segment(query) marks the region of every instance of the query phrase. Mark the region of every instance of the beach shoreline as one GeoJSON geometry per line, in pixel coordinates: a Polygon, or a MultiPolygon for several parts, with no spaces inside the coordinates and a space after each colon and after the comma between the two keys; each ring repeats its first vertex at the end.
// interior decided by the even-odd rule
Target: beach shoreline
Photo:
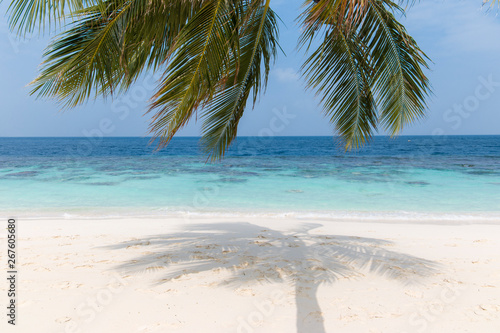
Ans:
{"type": "MultiPolygon", "coordinates": [[[[500,315],[500,220],[486,224],[458,221],[428,221],[422,224],[399,221],[328,220],[286,217],[214,217],[187,216],[173,218],[59,219],[18,219],[19,282],[17,332],[342,332],[498,332],[500,315]]],[[[4,232],[0,237],[1,249],[6,249],[6,237],[4,232]]],[[[1,250],[0,260],[5,261],[7,250],[1,250]]],[[[5,319],[0,328],[8,328],[5,319]]]]}
{"type": "Polygon", "coordinates": [[[335,222],[353,222],[409,224],[448,224],[452,225],[471,224],[500,224],[500,212],[493,211],[489,212],[466,212],[422,211],[314,211],[248,210],[237,211],[233,210],[165,210],[151,207],[146,208],[126,210],[125,208],[107,207],[87,207],[76,209],[61,209],[49,208],[42,212],[38,211],[26,213],[21,209],[16,209],[21,214],[12,215],[7,212],[0,210],[0,219],[15,218],[28,221],[33,220],[45,221],[50,220],[65,220],[69,221],[76,220],[86,221],[93,220],[115,220],[128,219],[167,220],[181,221],[220,219],[225,220],[252,219],[281,220],[286,219],[302,221],[312,220],[326,223],[335,222]]]}

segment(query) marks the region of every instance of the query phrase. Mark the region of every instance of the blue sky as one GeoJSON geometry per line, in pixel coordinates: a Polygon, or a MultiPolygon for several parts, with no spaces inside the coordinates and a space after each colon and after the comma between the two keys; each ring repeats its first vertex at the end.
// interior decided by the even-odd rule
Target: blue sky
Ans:
{"type": "MultiPolygon", "coordinates": [[[[500,67],[498,59],[500,48],[500,20],[494,11],[489,13],[481,6],[482,0],[448,0],[442,1],[424,0],[408,10],[406,18],[401,19],[410,33],[432,60],[431,70],[427,73],[433,86],[434,94],[429,100],[429,108],[427,118],[405,129],[403,134],[410,135],[420,134],[425,135],[500,134],[500,67]]],[[[80,107],[62,112],[57,104],[50,100],[38,100],[33,96],[29,96],[29,90],[26,86],[36,75],[43,51],[49,40],[49,36],[33,36],[21,41],[8,30],[7,17],[3,16],[0,22],[0,112],[0,136],[83,136],[98,132],[106,136],[146,136],[149,118],[144,112],[149,98],[154,89],[154,78],[150,77],[138,82],[127,95],[111,100],[92,101],[80,107]]],[[[280,55],[271,73],[268,88],[254,109],[248,108],[240,124],[238,135],[334,135],[333,127],[323,116],[317,99],[312,92],[307,92],[298,72],[305,55],[295,48],[300,31],[294,19],[300,12],[301,1],[272,0],[272,6],[284,22],[280,30],[280,42],[287,56],[280,55]]],[[[199,125],[193,121],[178,135],[199,136],[199,125]]],[[[0,6],[0,12],[5,13],[9,0],[5,0],[0,6]]]]}

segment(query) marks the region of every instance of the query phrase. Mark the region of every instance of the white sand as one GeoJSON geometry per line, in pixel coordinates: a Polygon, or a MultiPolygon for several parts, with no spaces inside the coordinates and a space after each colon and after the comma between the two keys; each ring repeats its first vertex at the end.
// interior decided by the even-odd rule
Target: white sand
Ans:
{"type": "MultiPolygon", "coordinates": [[[[2,314],[0,332],[214,332],[399,332],[500,332],[500,223],[472,225],[312,221],[288,219],[227,218],[197,219],[134,219],[107,220],[19,220],[18,324],[14,329],[6,324],[7,316],[2,314]]],[[[6,262],[6,232],[1,232],[0,261],[6,262]]],[[[0,301],[5,313],[6,283],[1,283],[0,301]]]]}

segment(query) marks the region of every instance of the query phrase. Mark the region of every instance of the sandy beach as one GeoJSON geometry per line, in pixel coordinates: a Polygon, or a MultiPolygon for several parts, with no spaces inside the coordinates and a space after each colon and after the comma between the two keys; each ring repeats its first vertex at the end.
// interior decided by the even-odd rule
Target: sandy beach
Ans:
{"type": "Polygon", "coordinates": [[[0,203],[0,333],[500,333],[500,49],[500,0],[454,1],[270,1],[136,1],[0,0],[0,34],[0,203]]]}
{"type": "MultiPolygon", "coordinates": [[[[1,320],[1,331],[31,332],[296,332],[500,332],[500,224],[440,223],[395,223],[305,220],[289,218],[226,218],[140,218],[93,220],[18,220],[18,321],[15,329],[1,320]]],[[[1,248],[6,249],[5,232],[1,239],[1,248]]],[[[6,261],[6,251],[0,251],[0,261],[6,261]]],[[[7,294],[5,281],[0,294],[7,294]]]]}

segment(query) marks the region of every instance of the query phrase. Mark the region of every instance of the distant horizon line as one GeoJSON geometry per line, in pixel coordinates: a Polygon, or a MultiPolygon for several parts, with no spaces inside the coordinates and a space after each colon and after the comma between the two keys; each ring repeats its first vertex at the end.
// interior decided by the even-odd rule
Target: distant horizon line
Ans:
{"type": "MultiPolygon", "coordinates": [[[[412,134],[410,135],[399,135],[392,137],[392,138],[405,137],[414,137],[418,136],[425,137],[447,137],[470,136],[500,136],[500,134],[456,134],[444,135],[422,134],[412,134]]],[[[305,137],[323,137],[338,138],[341,136],[335,135],[286,135],[264,136],[258,136],[245,135],[241,136],[237,136],[236,138],[276,138],[305,137]]],[[[91,136],[0,136],[0,139],[33,138],[80,138],[78,139],[85,138],[91,139],[97,137],[91,136]]],[[[99,138],[105,139],[118,138],[134,138],[153,139],[149,136],[104,136],[99,138]]],[[[174,136],[173,139],[178,138],[203,138],[200,136],[182,136],[174,136]]],[[[372,137],[384,137],[391,138],[391,136],[389,135],[375,135],[372,137]]]]}

